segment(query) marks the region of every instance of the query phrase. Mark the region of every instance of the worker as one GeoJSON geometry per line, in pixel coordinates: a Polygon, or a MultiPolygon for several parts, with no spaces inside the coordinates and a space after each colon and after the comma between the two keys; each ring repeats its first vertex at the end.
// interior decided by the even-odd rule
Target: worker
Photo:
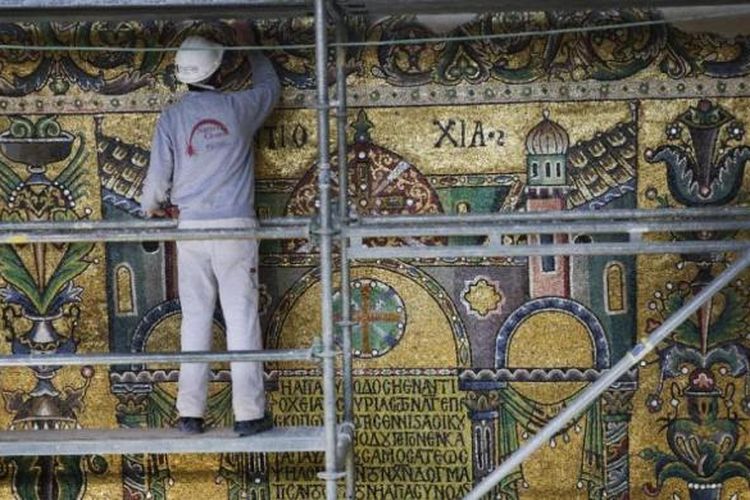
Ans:
{"type": "MultiPolygon", "coordinates": [[[[188,85],[188,91],[177,103],[162,111],[153,136],[149,168],[141,196],[141,209],[147,217],[166,216],[170,205],[176,206],[180,228],[257,228],[254,204],[254,152],[253,137],[277,103],[280,92],[279,80],[269,60],[259,51],[253,51],[247,56],[252,69],[252,87],[246,90],[234,92],[221,92],[223,62],[225,51],[222,45],[203,37],[191,36],[184,40],[176,55],[176,79],[188,85]]],[[[212,326],[217,295],[220,302],[226,326],[227,347],[229,351],[262,349],[262,337],[258,313],[258,245],[256,240],[194,240],[177,242],[178,270],[178,287],[182,311],[181,348],[183,352],[211,350],[212,326]]],[[[266,411],[262,364],[255,362],[233,362],[231,368],[234,431],[241,436],[248,436],[272,428],[272,419],[266,411]]],[[[183,363],[180,372],[176,405],[179,416],[177,427],[184,432],[197,434],[204,431],[204,415],[207,399],[209,368],[206,363],[183,363]]],[[[251,45],[252,41],[247,23],[235,23],[234,28],[240,45],[251,45]]]]}

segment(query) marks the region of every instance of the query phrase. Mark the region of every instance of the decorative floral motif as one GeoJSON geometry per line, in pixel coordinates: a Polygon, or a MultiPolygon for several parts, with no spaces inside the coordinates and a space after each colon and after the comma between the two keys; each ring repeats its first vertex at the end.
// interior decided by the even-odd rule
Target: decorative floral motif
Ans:
{"type": "MultiPolygon", "coordinates": [[[[687,403],[687,416],[667,419],[667,441],[674,455],[664,453],[655,448],[648,448],[641,452],[641,457],[655,463],[657,481],[656,485],[645,485],[644,492],[650,496],[658,496],[666,479],[677,478],[687,481],[691,500],[718,500],[723,482],[734,477],[740,477],[746,480],[750,477],[750,448],[737,449],[739,433],[739,422],[736,417],[722,418],[718,416],[719,402],[723,393],[717,389],[713,373],[708,370],[700,368],[690,374],[688,387],[684,392],[687,403]]],[[[730,407],[731,391],[727,391],[726,406],[730,407]]]]}
{"type": "MultiPolygon", "coordinates": [[[[719,498],[723,482],[734,477],[750,478],[750,448],[737,450],[739,431],[739,418],[735,409],[736,384],[744,377],[744,396],[739,402],[740,411],[748,413],[748,391],[747,380],[750,364],[747,349],[744,344],[750,316],[748,312],[750,292],[741,280],[736,280],[702,307],[697,314],[679,326],[657,351],[660,369],[659,385],[646,399],[646,405],[651,414],[662,411],[662,397],[665,382],[671,380],[667,422],[667,442],[674,455],[664,453],[656,448],[647,448],[640,453],[641,457],[655,464],[656,484],[644,486],[644,492],[652,496],[658,496],[666,478],[679,478],[687,482],[691,500],[710,500],[719,498]],[[719,401],[726,407],[726,419],[719,416],[719,401]],[[717,373],[722,376],[722,385],[718,384],[717,373]]],[[[653,330],[678,309],[712,278],[710,268],[699,265],[697,274],[691,282],[666,283],[664,290],[657,290],[646,307],[655,317],[647,318],[646,330],[653,330]]]]}
{"type": "Polygon", "coordinates": [[[675,122],[668,125],[665,130],[666,135],[669,140],[677,140],[680,136],[682,132],[682,128],[679,123],[675,122]]]}
{"type": "MultiPolygon", "coordinates": [[[[718,37],[709,37],[712,43],[706,43],[705,36],[689,35],[664,25],[652,25],[635,28],[618,28],[542,36],[510,35],[502,38],[444,42],[424,44],[380,46],[377,50],[378,64],[371,72],[394,85],[407,86],[435,83],[449,85],[495,81],[511,84],[528,83],[536,81],[578,81],[589,80],[610,81],[629,77],[654,67],[672,79],[701,75],[726,77],[745,75],[748,71],[750,46],[742,40],[729,42],[718,37]]],[[[659,19],[658,11],[621,10],[601,12],[553,12],[488,14],[455,29],[449,36],[516,33],[651,21],[659,19]]],[[[387,40],[432,37],[437,36],[415,18],[389,17],[371,27],[368,34],[368,39],[387,40]]]]}
{"type": "MultiPolygon", "coordinates": [[[[0,297],[4,303],[2,320],[14,355],[75,353],[78,343],[76,336],[80,313],[79,303],[84,289],[72,283],[74,279],[86,270],[90,263],[87,257],[94,245],[90,243],[73,243],[49,245],[35,243],[23,246],[0,245],[0,275],[7,285],[0,290],[0,297]],[[48,268],[53,252],[60,256],[58,262],[48,268]]],[[[81,169],[87,157],[85,139],[80,135],[78,148],[72,159],[53,180],[47,176],[47,164],[65,160],[71,153],[76,137],[62,130],[55,117],[47,116],[34,122],[28,118],[14,117],[8,130],[0,135],[0,150],[10,160],[26,165],[28,176],[22,177],[11,167],[0,161],[0,193],[6,202],[0,216],[5,221],[26,222],[79,220],[77,202],[85,186],[81,169]]],[[[79,427],[78,414],[83,407],[83,400],[95,372],[90,366],[82,368],[83,385],[77,388],[68,386],[59,391],[52,381],[61,366],[34,366],[32,370],[36,378],[36,385],[31,391],[17,390],[3,393],[6,410],[14,415],[10,428],[29,429],[70,429],[79,427]]],[[[49,498],[61,496],[76,498],[82,495],[86,485],[85,470],[102,475],[109,466],[102,456],[87,457],[26,457],[4,458],[2,470],[14,470],[12,479],[14,491],[34,492],[35,498],[49,498]]],[[[85,208],[83,218],[92,212],[85,208]]]]}
{"type": "MultiPolygon", "coordinates": [[[[373,57],[360,47],[347,47],[347,72],[360,75],[367,73],[397,86],[412,86],[433,83],[448,85],[494,81],[515,84],[549,80],[554,81],[617,80],[655,69],[673,79],[702,75],[723,78],[745,76],[750,68],[750,45],[743,38],[731,41],[706,35],[690,35],[666,26],[657,24],[628,29],[623,28],[542,36],[511,35],[503,38],[453,42],[403,44],[373,47],[373,57]]],[[[49,89],[54,95],[62,95],[75,88],[102,94],[125,94],[142,88],[160,86],[173,90],[177,85],[172,72],[171,55],[161,52],[22,51],[0,50],[0,95],[18,97],[49,89]]],[[[11,23],[0,24],[0,44],[75,46],[104,45],[131,48],[176,47],[187,34],[197,32],[210,35],[223,43],[233,43],[231,30],[223,23],[127,22],[54,23],[35,24],[11,23]]],[[[603,12],[552,12],[487,14],[456,28],[450,35],[457,36],[527,32],[658,20],[660,15],[657,11],[635,10],[610,11],[603,12]]],[[[437,35],[413,17],[390,16],[369,26],[357,17],[348,26],[348,39],[380,41],[432,37],[437,35]]],[[[272,55],[283,84],[299,89],[311,89],[315,87],[313,50],[305,49],[283,49],[272,55]]],[[[257,21],[256,28],[261,42],[270,45],[291,45],[312,44],[315,39],[310,19],[294,18],[277,21],[257,21]]],[[[231,89],[245,86],[249,73],[246,62],[232,53],[225,80],[231,89]]]]}
{"type": "Polygon", "coordinates": [[[745,132],[744,123],[737,121],[733,121],[728,128],[728,133],[731,139],[739,141],[743,139],[745,132]]]}
{"type": "MultiPolygon", "coordinates": [[[[676,328],[668,340],[664,352],[673,346],[692,348],[705,355],[719,347],[727,348],[733,345],[740,345],[750,325],[750,298],[742,282],[738,281],[725,288],[695,315],[676,328]]],[[[653,330],[683,305],[693,294],[699,283],[710,281],[710,276],[703,276],[693,281],[668,282],[663,289],[655,291],[652,298],[646,305],[651,315],[647,320],[647,330],[653,330]]]]}
{"type": "MultiPolygon", "coordinates": [[[[153,87],[158,84],[173,90],[177,86],[171,67],[172,56],[167,52],[81,51],[25,51],[8,50],[0,52],[0,66],[4,67],[0,81],[0,96],[22,96],[49,88],[55,96],[65,94],[73,87],[108,95],[129,93],[144,87],[153,87]]],[[[176,47],[187,34],[196,33],[207,34],[223,43],[231,44],[232,32],[227,25],[219,23],[209,24],[129,21],[116,22],[13,24],[0,24],[0,43],[45,46],[112,46],[126,48],[176,47]]],[[[246,60],[230,54],[226,72],[225,81],[228,88],[235,89],[245,85],[250,72],[246,60]]]]}
{"type": "Polygon", "coordinates": [[[488,315],[500,313],[504,299],[499,283],[486,277],[478,277],[473,281],[467,282],[461,295],[464,304],[468,312],[484,320],[488,315]]]}
{"type": "Polygon", "coordinates": [[[744,126],[722,107],[704,99],[680,115],[666,130],[667,138],[675,144],[661,145],[655,150],[648,149],[645,153],[646,160],[651,163],[665,162],[667,166],[669,190],[680,203],[687,206],[720,205],[730,202],[737,194],[742,183],[746,163],[750,158],[750,147],[743,145],[731,145],[730,141],[740,141],[744,135],[744,126]]]}

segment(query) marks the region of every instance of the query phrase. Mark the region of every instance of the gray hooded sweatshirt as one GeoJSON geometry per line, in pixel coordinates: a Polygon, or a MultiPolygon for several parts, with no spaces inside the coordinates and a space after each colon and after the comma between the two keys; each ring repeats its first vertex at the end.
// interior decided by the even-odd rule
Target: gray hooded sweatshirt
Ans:
{"type": "Polygon", "coordinates": [[[157,123],[152,144],[149,168],[141,195],[141,208],[144,213],[155,210],[168,201],[178,206],[181,220],[198,220],[240,218],[254,218],[254,136],[277,103],[280,93],[279,80],[269,60],[259,52],[254,52],[249,56],[253,72],[253,88],[237,92],[203,91],[189,91],[175,104],[164,110],[157,123]]]}

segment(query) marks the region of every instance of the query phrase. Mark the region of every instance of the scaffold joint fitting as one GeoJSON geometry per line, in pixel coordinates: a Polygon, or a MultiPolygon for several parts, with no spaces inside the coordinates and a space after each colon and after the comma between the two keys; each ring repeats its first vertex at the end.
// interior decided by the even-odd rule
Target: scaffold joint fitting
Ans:
{"type": "Polygon", "coordinates": [[[317,478],[324,480],[337,480],[342,479],[346,477],[346,471],[337,471],[335,472],[321,472],[317,474],[317,478]]]}

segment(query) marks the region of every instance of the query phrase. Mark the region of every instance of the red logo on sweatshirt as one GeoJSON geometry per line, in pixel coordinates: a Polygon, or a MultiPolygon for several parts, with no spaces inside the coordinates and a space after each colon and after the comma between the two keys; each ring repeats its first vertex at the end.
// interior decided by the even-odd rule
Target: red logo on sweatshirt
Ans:
{"type": "Polygon", "coordinates": [[[210,141],[219,137],[229,135],[229,130],[221,121],[214,119],[202,119],[193,126],[187,145],[187,154],[191,157],[198,154],[193,142],[197,133],[201,134],[204,141],[210,141]]]}

